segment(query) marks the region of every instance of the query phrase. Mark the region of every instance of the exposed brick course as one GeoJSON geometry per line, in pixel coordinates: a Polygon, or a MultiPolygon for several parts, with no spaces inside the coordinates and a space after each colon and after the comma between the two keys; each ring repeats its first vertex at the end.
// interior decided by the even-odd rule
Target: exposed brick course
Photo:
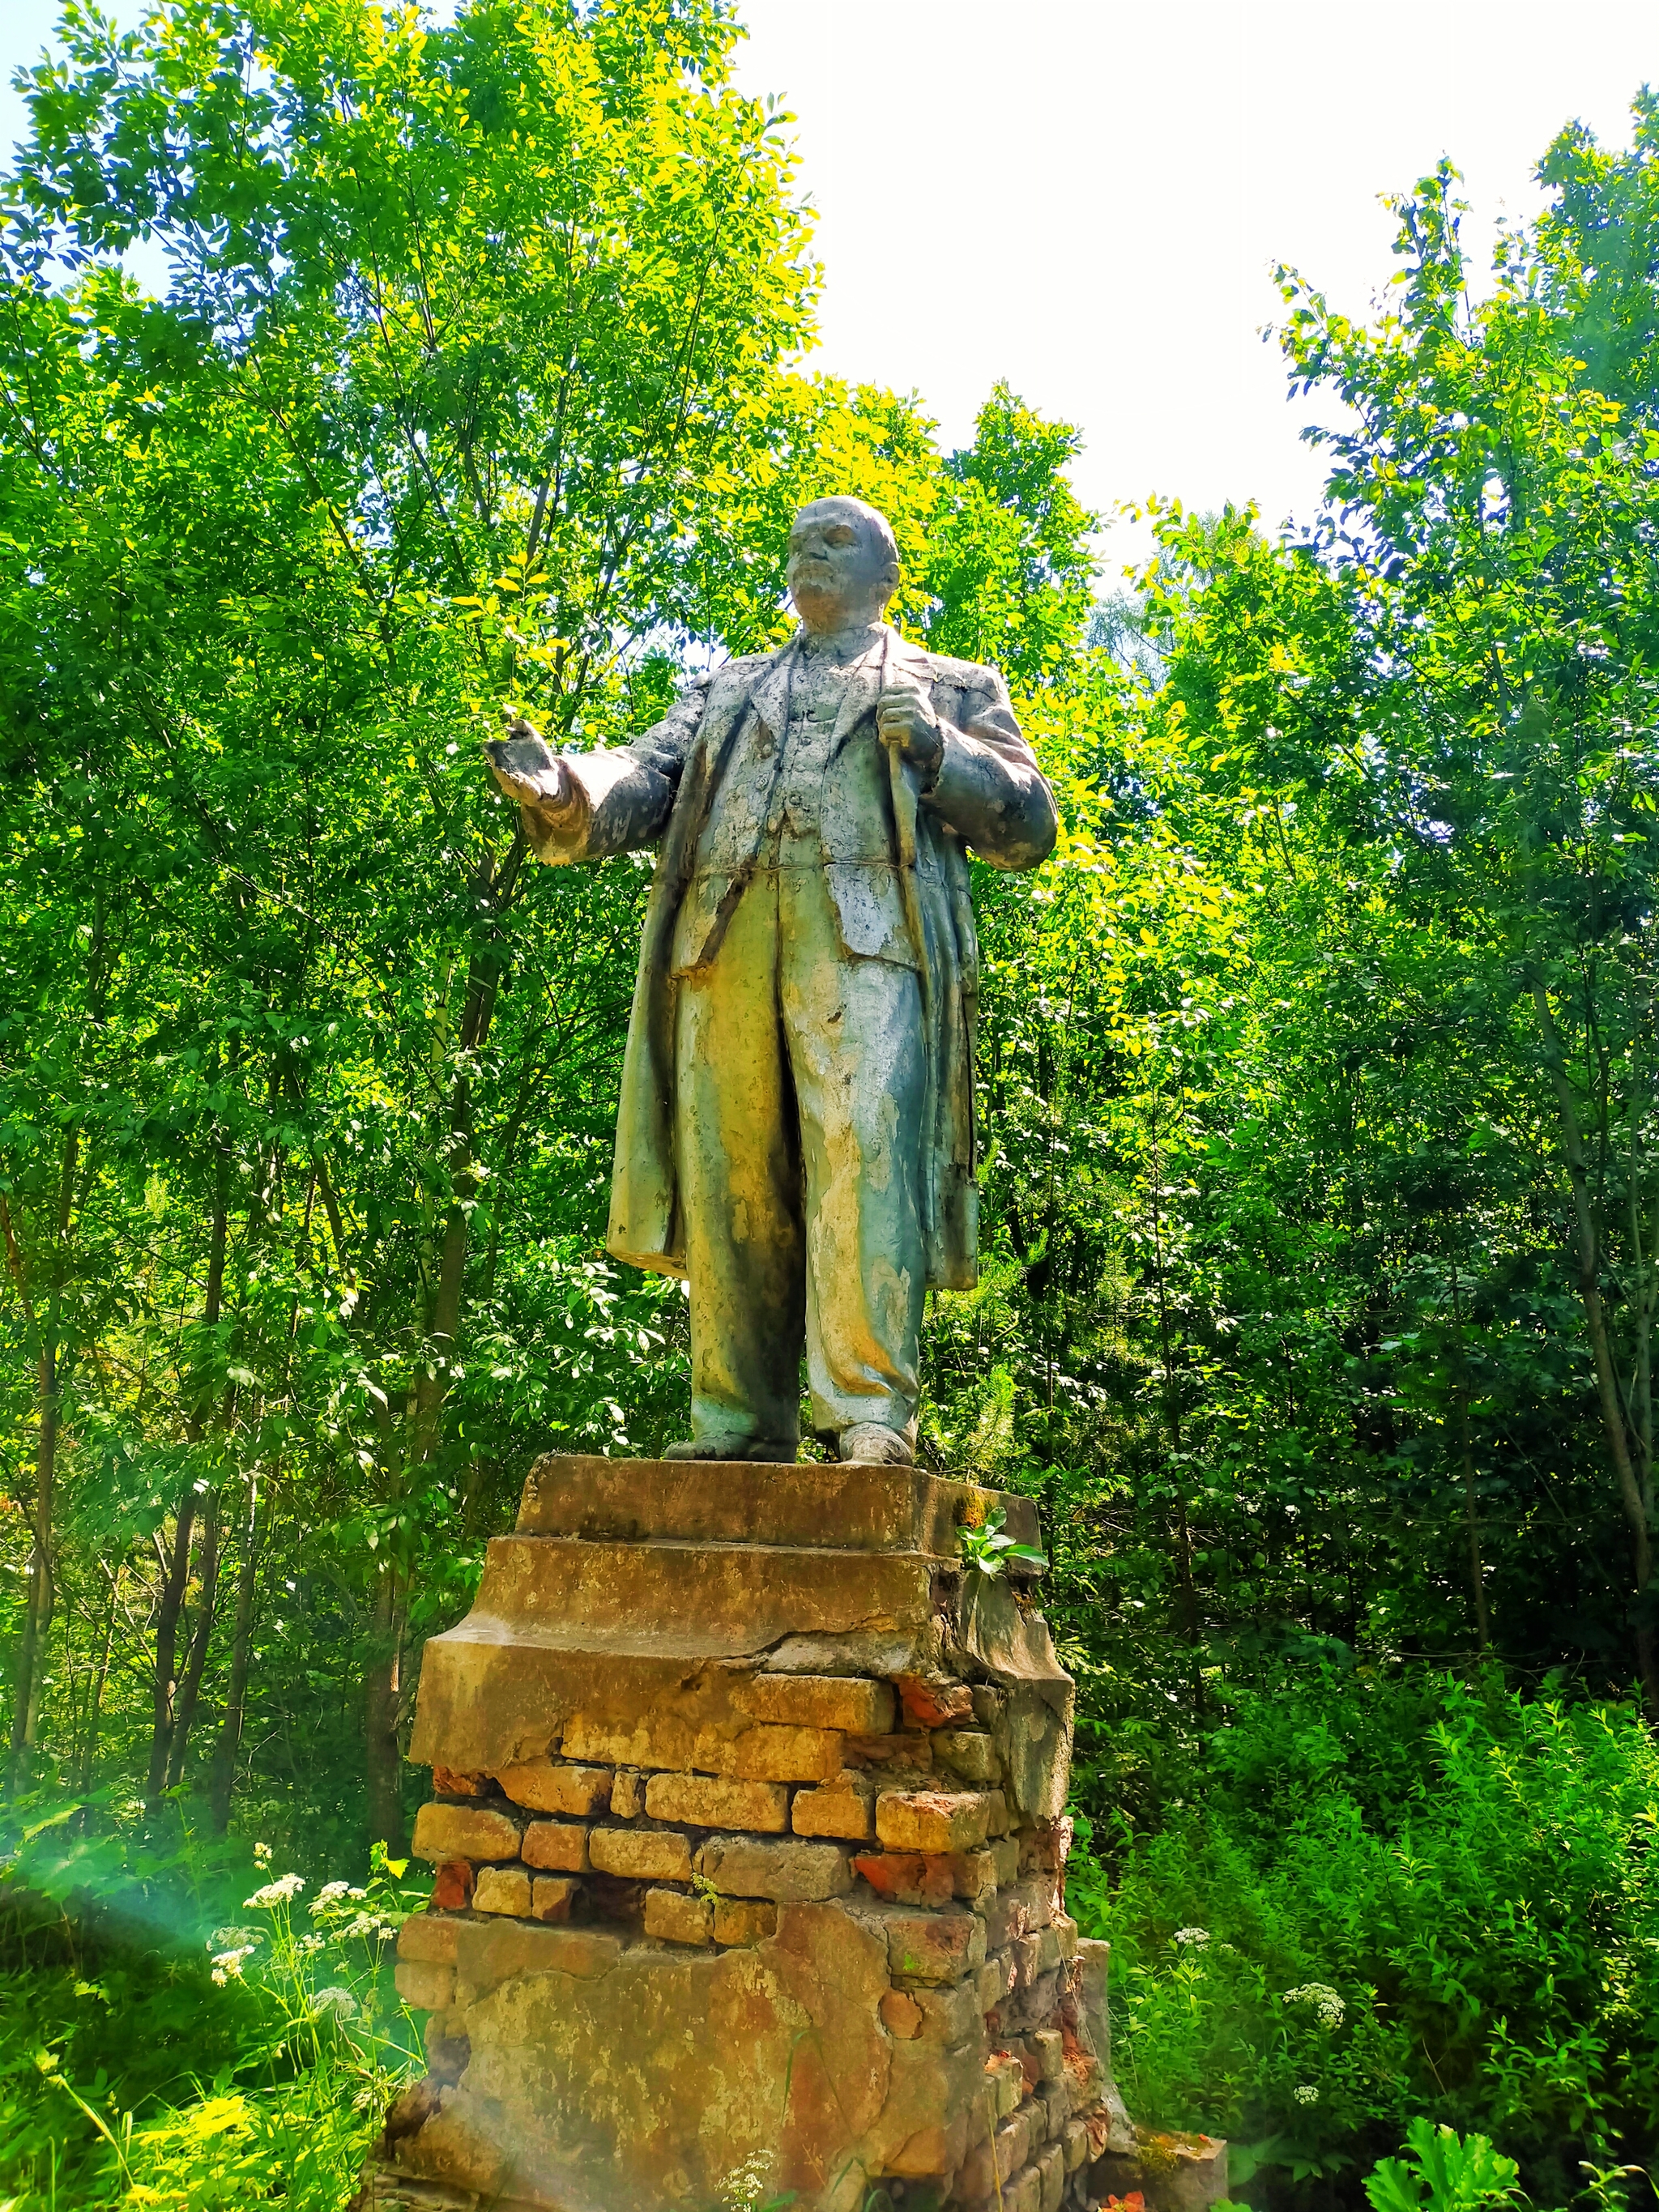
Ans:
{"type": "Polygon", "coordinates": [[[950,2045],[960,2045],[980,2035],[981,2026],[975,1978],[971,1976],[959,1983],[939,1987],[917,1988],[910,1993],[921,2014],[925,2038],[950,2045]]]}
{"type": "Polygon", "coordinates": [[[896,1977],[912,1982],[930,1983],[955,1982],[975,1972],[985,1960],[985,1931],[982,1921],[971,1913],[954,1907],[945,1911],[891,1913],[886,1919],[890,1968],[896,1977]]]}
{"type": "Polygon", "coordinates": [[[584,1818],[607,1807],[611,1798],[613,1771],[608,1766],[557,1762],[544,1759],[502,1768],[495,1777],[505,1794],[516,1803],[533,1811],[584,1818]]]}
{"type": "Polygon", "coordinates": [[[732,1737],[710,1730],[698,1735],[690,1765],[708,1773],[744,1779],[780,1782],[817,1782],[836,1775],[842,1765],[842,1737],[839,1733],[816,1728],[759,1723],[732,1737]]]}
{"type": "Polygon", "coordinates": [[[1042,2182],[1040,2170],[1035,2164],[1028,2165],[1018,2172],[1006,2186],[1004,2193],[1004,2212],[1042,2212],[1042,2182]]]}
{"type": "Polygon", "coordinates": [[[589,1868],[587,1827],[574,1821],[546,1820],[532,1822],[524,1832],[521,1849],[524,1862],[533,1868],[572,1874],[585,1872],[589,1868]]]}
{"type": "MultiPolygon", "coordinates": [[[[416,1843],[438,1867],[434,1904],[399,1938],[398,1987],[430,2010],[428,2104],[380,2158],[484,2197],[508,2193],[517,2144],[537,2138],[554,2094],[634,2203],[721,2148],[724,2171],[745,2154],[732,2129],[794,2073],[804,2015],[841,2090],[804,2123],[812,2157],[838,2172],[853,2151],[896,2193],[981,2212],[1082,2212],[1091,2167],[1111,2130],[1107,2080],[1085,2046],[1105,2032],[1104,2007],[1085,2010],[1076,1926],[1060,1908],[1067,1824],[1036,1817],[1064,1803],[1066,1684],[1040,1621],[1000,1584],[978,1589],[927,1548],[901,1569],[879,1552],[848,1568],[837,1514],[856,1532],[870,1519],[863,1471],[762,1468],[740,1512],[701,1468],[550,1462],[555,1529],[493,1543],[477,1622],[428,1650],[416,1756],[440,1762],[416,1843]],[[786,1555],[744,1529],[777,1513],[801,1515],[811,1548],[786,1555]],[[656,1509],[702,1527],[711,1513],[728,1532],[704,1544],[653,1526],[656,1509]],[[497,1624],[524,1650],[501,1656],[497,1624]],[[1039,1681],[1048,1718],[1026,1706],[1039,1681]]],[[[961,1495],[909,1468],[869,1473],[896,1489],[881,1510],[906,1514],[906,1485],[927,1492],[930,1531],[949,1532],[961,1495]]],[[[549,2203],[569,2193],[562,2150],[550,2142],[549,2203]]]]}
{"type": "Polygon", "coordinates": [[[532,1882],[532,1918],[542,1923],[561,1923],[569,1920],[580,1883],[567,1876],[537,1876],[532,1882]]]}
{"type": "Polygon", "coordinates": [[[928,1790],[908,1793],[885,1790],[876,1798],[876,1834],[888,1848],[936,1854],[974,1850],[986,1843],[990,1810],[990,1793],[928,1790]]]}
{"type": "Polygon", "coordinates": [[[459,1771],[439,1764],[431,1771],[434,1793],[441,1797],[475,1799],[484,1795],[488,1788],[489,1778],[485,1775],[459,1771]]]}
{"type": "Polygon", "coordinates": [[[873,1800],[854,1789],[832,1784],[823,1787],[799,1790],[793,1798],[792,1825],[798,1835],[865,1841],[873,1833],[873,1800]]]}
{"type": "Polygon", "coordinates": [[[860,1678],[760,1674],[738,1693],[738,1703],[757,1720],[861,1735],[881,1735],[892,1729],[896,1709],[895,1693],[889,1684],[860,1678]]]}
{"type": "Polygon", "coordinates": [[[1066,2170],[1063,2149],[1058,2142],[1048,2142],[1039,2154],[1035,2163],[1041,2179],[1040,2212],[1059,2212],[1065,2185],[1066,2170]]]}
{"type": "Polygon", "coordinates": [[[712,1908],[709,1899],[672,1889],[658,1888],[647,1891],[644,1909],[644,1925],[647,1935],[660,1940],[690,1945],[707,1945],[712,1939],[712,1908]]]}
{"type": "Polygon", "coordinates": [[[817,1902],[847,1893],[853,1879],[847,1852],[829,1843],[720,1837],[710,1838],[697,1852],[696,1869],[726,1893],[769,1899],[778,1902],[817,1902]]]}
{"type": "Polygon", "coordinates": [[[417,1814],[412,1844],[413,1856],[435,1863],[463,1858],[474,1861],[504,1861],[517,1857],[520,1847],[520,1823],[497,1809],[428,1802],[417,1814]]]}
{"type": "Polygon", "coordinates": [[[1021,1836],[1021,1875],[1056,1872],[1064,1866],[1070,1849],[1074,1822],[1067,1816],[1054,1821],[1037,1823],[1021,1836]]]}
{"type": "Polygon", "coordinates": [[[691,1774],[665,1773],[651,1776],[645,1788],[645,1810],[650,1818],[719,1828],[778,1832],[788,1827],[789,1798],[787,1790],[779,1783],[691,1774]]]}
{"type": "Polygon", "coordinates": [[[772,1902],[720,1897],[714,1901],[713,1931],[714,1942],[728,1947],[750,1945],[776,1934],[777,1908],[772,1902]]]}
{"type": "Polygon", "coordinates": [[[978,1973],[977,1983],[981,2012],[990,2013],[1012,1991],[1015,1984],[1016,1968],[1011,1948],[993,1950],[978,1973]]]}
{"type": "Polygon", "coordinates": [[[691,1851],[687,1838],[673,1832],[598,1827],[589,1832],[589,1853],[592,1867],[601,1872],[640,1880],[689,1881],[691,1875],[691,1851]]]}
{"type": "Polygon", "coordinates": [[[945,1766],[965,1782],[994,1784],[1001,1778],[1001,1764],[990,1735],[972,1729],[941,1729],[932,1734],[931,1745],[935,1765],[945,1766]]]}
{"type": "Polygon", "coordinates": [[[954,1727],[971,1720],[974,1710],[971,1688],[966,1684],[940,1680],[930,1681],[914,1674],[901,1674],[896,1681],[906,1718],[915,1727],[928,1729],[954,1727]]]}
{"type": "Polygon", "coordinates": [[[474,1870],[469,1861],[456,1860],[440,1866],[437,1870],[429,1902],[431,1909],[444,1911],[465,1911],[470,1905],[475,1884],[474,1870]]]}
{"type": "Polygon", "coordinates": [[[529,1917],[532,1894],[530,1873],[520,1868],[487,1867],[479,1873],[473,1901],[476,1911],[522,1917],[529,1917]]]}

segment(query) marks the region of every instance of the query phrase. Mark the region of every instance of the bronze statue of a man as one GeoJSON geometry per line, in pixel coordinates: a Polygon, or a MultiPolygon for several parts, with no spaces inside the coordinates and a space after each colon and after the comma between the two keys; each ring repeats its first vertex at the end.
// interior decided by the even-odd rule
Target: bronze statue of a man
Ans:
{"type": "Polygon", "coordinates": [[[802,626],[779,653],[730,661],[690,687],[662,720],[624,748],[556,757],[524,723],[488,749],[501,787],[520,802],[533,850],[549,864],[586,860],[662,841],[644,928],[622,1081],[608,1239],[612,1254],[642,1268],[689,1277],[693,1433],[671,1456],[794,1460],[799,1443],[799,1355],[805,1342],[813,1430],[847,1461],[910,1462],[916,1433],[918,1340],[926,1286],[971,1287],[975,1279],[976,1206],[972,1060],[978,969],[966,848],[1002,869],[1028,870],[1049,854],[1057,830],[1054,797],[1016,723],[999,672],[912,647],[882,620],[900,574],[896,540],[885,518],[862,501],[836,496],[803,507],[791,531],[787,584],[802,626]]]}

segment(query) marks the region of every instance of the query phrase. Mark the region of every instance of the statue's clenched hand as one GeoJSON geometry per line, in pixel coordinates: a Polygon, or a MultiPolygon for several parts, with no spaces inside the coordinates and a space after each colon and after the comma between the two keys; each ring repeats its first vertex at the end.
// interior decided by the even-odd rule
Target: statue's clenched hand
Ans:
{"type": "Polygon", "coordinates": [[[878,732],[883,744],[897,748],[904,759],[919,769],[925,785],[937,772],[944,754],[944,738],[927,692],[914,687],[893,687],[883,691],[876,705],[878,732]]]}
{"type": "Polygon", "coordinates": [[[504,793],[519,802],[531,817],[546,823],[568,811],[575,795],[574,782],[566,764],[547,746],[532,724],[521,718],[508,722],[503,739],[486,740],[484,749],[495,779],[504,793]]]}

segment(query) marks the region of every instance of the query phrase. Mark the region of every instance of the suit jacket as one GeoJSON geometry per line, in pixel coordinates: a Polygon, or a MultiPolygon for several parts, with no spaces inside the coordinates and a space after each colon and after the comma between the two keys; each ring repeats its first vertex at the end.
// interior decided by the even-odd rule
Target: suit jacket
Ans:
{"type": "MultiPolygon", "coordinates": [[[[818,819],[824,868],[846,957],[889,959],[921,971],[930,1076],[922,1186],[929,1285],[968,1289],[977,1280],[973,1060],[979,968],[965,848],[999,868],[1030,869],[1048,854],[1057,830],[1054,797],[1015,721],[1003,679],[994,669],[926,653],[884,626],[874,646],[849,672],[824,771],[818,819]],[[890,754],[876,736],[874,708],[882,687],[901,682],[925,690],[941,725],[945,750],[934,784],[916,800],[912,769],[896,817],[890,754]],[[901,853],[915,845],[909,884],[901,853]]],[[[589,860],[662,840],[644,927],[623,1074],[607,1243],[617,1257],[658,1273],[684,1272],[675,1154],[675,1000],[681,981],[708,965],[778,819],[790,678],[799,651],[799,634],[779,653],[732,661],[690,688],[660,722],[623,749],[563,757],[578,789],[537,853],[550,864],[589,860]]]]}

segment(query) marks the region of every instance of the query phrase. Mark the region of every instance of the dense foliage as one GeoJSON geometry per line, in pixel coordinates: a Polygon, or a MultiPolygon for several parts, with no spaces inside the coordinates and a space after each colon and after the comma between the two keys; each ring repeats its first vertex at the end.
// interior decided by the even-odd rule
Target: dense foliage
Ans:
{"type": "MultiPolygon", "coordinates": [[[[1328,509],[1305,538],[1272,542],[1249,511],[1154,513],[1161,555],[1133,591],[1095,606],[1094,526],[1066,482],[1078,436],[994,386],[968,450],[943,454],[915,400],[797,375],[816,280],[779,118],[730,85],[731,24],[713,0],[470,5],[442,28],[356,0],[170,0],[139,34],[70,8],[62,57],[29,76],[33,137],[7,189],[0,307],[0,1233],[11,1827],[55,1819],[16,1861],[3,1936],[27,2023],[0,2051],[0,2187],[189,2192],[188,2158],[222,2158],[225,2202],[307,2112],[291,2202],[334,2203],[398,2037],[365,1952],[330,2006],[288,1922],[242,1972],[203,1966],[269,1850],[318,1884],[398,1847],[418,1780],[401,1765],[424,1637],[457,1616],[532,1454],[558,1443],[650,1454],[674,1432],[685,1387],[682,1299],[602,1254],[611,1121],[647,861],[538,872],[478,759],[505,709],[580,748],[641,726],[709,655],[783,637],[781,544],[802,496],[850,489],[890,514],[907,562],[898,618],[940,649],[998,660],[1062,798],[1060,849],[1036,877],[982,881],[983,1281],[928,1306],[925,1451],[1037,1497],[1054,1566],[1051,1615],[1080,1687],[1079,1911],[1118,1943],[1121,2073],[1142,2118],[1233,2132],[1252,2196],[1340,2194],[1420,2115],[1491,2134],[1541,2203],[1613,2194],[1656,2142],[1654,1822],[1659,1607],[1651,1574],[1659,1117],[1651,892],[1659,453],[1659,105],[1642,99],[1626,154],[1566,132],[1545,158],[1549,212],[1471,270],[1449,168],[1404,196],[1388,311],[1352,324],[1289,271],[1283,342],[1294,380],[1344,398],[1328,509]],[[143,2064],[122,2069],[106,2027],[143,2010],[143,2064]]],[[[1395,2212],[1443,2157],[1431,2133],[1376,2182],[1395,2212]]],[[[1472,2148],[1468,2202],[1508,2186],[1472,2148]]]]}

